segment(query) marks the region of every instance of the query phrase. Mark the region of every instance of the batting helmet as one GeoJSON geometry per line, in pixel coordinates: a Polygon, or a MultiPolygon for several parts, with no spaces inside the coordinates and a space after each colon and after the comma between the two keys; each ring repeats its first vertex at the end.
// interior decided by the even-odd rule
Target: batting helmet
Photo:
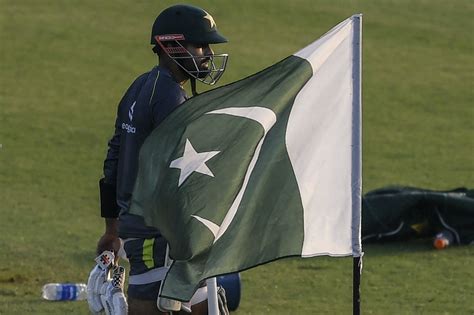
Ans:
{"type": "Polygon", "coordinates": [[[227,42],[227,39],[218,32],[216,25],[212,16],[203,9],[189,5],[175,5],[166,9],[160,13],[153,24],[151,38],[151,44],[158,44],[155,38],[157,35],[182,34],[187,42],[198,44],[215,44],[227,42]]]}
{"type": "Polygon", "coordinates": [[[215,21],[211,15],[201,8],[189,5],[175,5],[166,9],[160,13],[153,24],[151,38],[151,44],[160,48],[193,79],[196,79],[204,83],[211,85],[215,84],[222,75],[226,67],[228,55],[224,54],[204,56],[194,56],[184,47],[183,42],[194,44],[215,44],[227,42],[227,39],[218,32],[215,21]],[[211,62],[209,69],[200,69],[198,59],[203,57],[211,62]],[[191,68],[183,66],[183,60],[190,59],[193,65],[191,68]]]}

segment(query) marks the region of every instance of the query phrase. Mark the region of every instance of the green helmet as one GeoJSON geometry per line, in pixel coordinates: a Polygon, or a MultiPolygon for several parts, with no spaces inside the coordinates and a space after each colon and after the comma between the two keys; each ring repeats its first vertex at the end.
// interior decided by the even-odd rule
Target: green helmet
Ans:
{"type": "Polygon", "coordinates": [[[160,13],[153,24],[151,38],[151,44],[154,45],[158,44],[156,37],[158,35],[162,35],[179,34],[183,36],[185,41],[198,44],[215,44],[227,42],[227,39],[218,32],[216,25],[212,16],[203,9],[189,5],[175,5],[166,9],[160,13]]]}
{"type": "MultiPolygon", "coordinates": [[[[220,34],[217,30],[215,22],[211,15],[204,10],[200,8],[188,5],[174,5],[161,12],[156,19],[153,25],[151,37],[151,44],[163,51],[169,57],[183,70],[190,76],[193,89],[193,94],[195,94],[195,80],[211,85],[215,84],[224,72],[227,64],[228,54],[212,54],[204,56],[195,56],[185,47],[187,43],[198,45],[203,44],[203,45],[224,43],[228,40],[220,34]],[[200,66],[203,60],[208,64],[205,68],[200,66]]],[[[159,51],[154,49],[155,52],[159,51]]]]}

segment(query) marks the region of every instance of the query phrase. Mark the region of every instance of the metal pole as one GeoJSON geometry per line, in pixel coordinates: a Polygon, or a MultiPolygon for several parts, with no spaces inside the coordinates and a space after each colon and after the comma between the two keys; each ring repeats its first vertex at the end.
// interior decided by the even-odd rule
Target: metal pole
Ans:
{"type": "Polygon", "coordinates": [[[358,257],[353,257],[353,315],[360,315],[360,280],[362,268],[361,269],[362,263],[362,257],[360,256],[358,257]]]}
{"type": "Polygon", "coordinates": [[[219,315],[218,303],[217,290],[217,282],[215,277],[206,280],[208,296],[208,314],[211,315],[219,315]]]}
{"type": "Polygon", "coordinates": [[[362,269],[362,247],[360,234],[361,220],[361,202],[362,180],[362,14],[357,14],[353,16],[354,25],[353,52],[353,85],[354,100],[353,109],[353,122],[357,129],[353,129],[353,143],[358,150],[353,150],[353,179],[359,180],[357,190],[357,194],[353,200],[352,208],[353,216],[353,240],[357,240],[353,245],[353,315],[360,315],[360,281],[362,269]]]}

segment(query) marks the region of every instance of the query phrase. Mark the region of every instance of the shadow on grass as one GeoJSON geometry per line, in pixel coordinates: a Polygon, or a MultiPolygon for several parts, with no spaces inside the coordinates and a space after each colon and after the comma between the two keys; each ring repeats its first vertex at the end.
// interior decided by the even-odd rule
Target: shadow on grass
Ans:
{"type": "Polygon", "coordinates": [[[414,239],[399,241],[374,242],[363,244],[363,250],[365,255],[376,256],[388,256],[404,254],[415,253],[429,253],[437,250],[433,247],[431,238],[424,238],[422,239],[414,239]]]}
{"type": "Polygon", "coordinates": [[[4,288],[0,288],[0,297],[5,296],[11,296],[9,297],[15,296],[17,295],[15,291],[16,290],[4,288]]]}

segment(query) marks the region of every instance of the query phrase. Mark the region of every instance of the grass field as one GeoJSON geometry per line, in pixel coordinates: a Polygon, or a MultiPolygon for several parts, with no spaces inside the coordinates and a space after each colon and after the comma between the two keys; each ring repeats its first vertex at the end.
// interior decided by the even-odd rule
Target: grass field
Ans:
{"type": "MultiPolygon", "coordinates": [[[[133,79],[153,66],[155,60],[148,45],[151,24],[157,13],[173,1],[0,0],[0,314],[87,314],[86,302],[48,302],[41,300],[41,286],[49,282],[85,282],[93,261],[95,244],[103,229],[103,223],[99,217],[97,181],[100,177],[107,141],[112,132],[117,103],[133,79]]],[[[230,43],[217,49],[230,53],[230,63],[221,85],[253,73],[289,55],[316,39],[340,21],[355,13],[364,13],[363,119],[363,168],[364,192],[392,183],[435,189],[448,189],[461,186],[474,187],[474,142],[473,57],[474,3],[469,0],[327,1],[305,0],[283,1],[209,1],[191,1],[209,10],[214,16],[220,30],[230,39],[230,43]]],[[[474,246],[467,246],[438,251],[431,250],[429,239],[414,242],[366,246],[362,282],[362,313],[367,314],[474,314],[474,246]]],[[[350,258],[318,258],[302,260],[284,260],[243,272],[243,295],[238,314],[351,314],[352,262],[350,258]]]]}

